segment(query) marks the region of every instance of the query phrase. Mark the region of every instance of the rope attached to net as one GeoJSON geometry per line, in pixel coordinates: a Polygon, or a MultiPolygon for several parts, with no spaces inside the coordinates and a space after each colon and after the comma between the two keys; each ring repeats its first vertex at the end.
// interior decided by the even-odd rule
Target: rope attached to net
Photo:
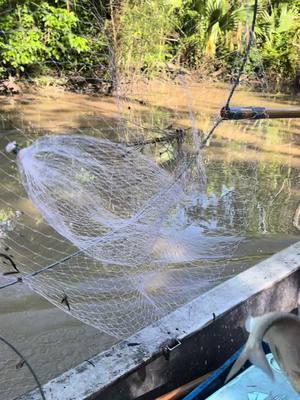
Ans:
{"type": "Polygon", "coordinates": [[[230,102],[238,85],[239,85],[240,79],[242,75],[244,72],[245,67],[249,57],[250,51],[253,41],[254,37],[254,33],[257,15],[258,9],[258,0],[255,0],[254,5],[253,15],[251,27],[249,34],[249,37],[246,49],[241,66],[236,79],[230,92],[227,100],[225,106],[226,109],[228,109],[230,105],[230,102]]]}
{"type": "Polygon", "coordinates": [[[36,383],[40,393],[43,400],[46,400],[43,390],[38,378],[30,364],[22,354],[9,342],[4,338],[0,336],[0,341],[4,343],[6,345],[18,355],[23,363],[26,365],[33,377],[36,383]]]}
{"type": "MultiPolygon", "coordinates": [[[[223,109],[228,110],[230,106],[230,102],[238,85],[239,85],[241,76],[244,72],[245,67],[248,60],[252,44],[253,44],[254,34],[255,27],[258,9],[258,0],[255,0],[253,8],[253,13],[252,22],[249,34],[249,37],[246,48],[242,63],[239,70],[236,78],[230,91],[225,105],[221,110],[222,111],[223,109]]],[[[202,141],[201,146],[202,148],[206,144],[216,129],[224,119],[222,116],[217,119],[212,127],[206,136],[202,141]]]]}

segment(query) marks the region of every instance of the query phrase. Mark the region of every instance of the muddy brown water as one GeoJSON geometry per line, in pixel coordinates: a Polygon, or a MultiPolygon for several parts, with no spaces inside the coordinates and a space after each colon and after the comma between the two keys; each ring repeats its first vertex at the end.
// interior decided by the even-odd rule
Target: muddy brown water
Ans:
{"type": "MultiPolygon", "coordinates": [[[[119,141],[151,139],[167,131],[173,133],[178,129],[196,128],[206,132],[226,99],[228,87],[220,85],[206,85],[189,82],[183,86],[160,81],[149,84],[141,82],[128,88],[120,99],[66,93],[57,89],[49,88],[15,97],[0,97],[0,240],[1,250],[9,245],[11,252],[21,265],[31,263],[31,270],[71,251],[73,247],[65,242],[50,238],[52,234],[13,178],[17,174],[13,159],[4,155],[3,150],[8,141],[16,140],[24,146],[42,134],[81,133],[104,137],[119,141]],[[37,242],[35,231],[45,238],[37,242]]],[[[224,272],[213,284],[232,276],[300,239],[296,226],[300,194],[300,120],[289,120],[223,122],[215,132],[204,152],[207,180],[206,192],[194,198],[191,205],[180,209],[181,218],[188,224],[200,227],[208,234],[218,234],[219,227],[231,237],[243,235],[241,243],[231,255],[219,253],[219,263],[227,262],[224,272]]],[[[43,383],[112,345],[115,339],[70,317],[24,286],[19,285],[0,290],[0,335],[10,341],[28,359],[39,378],[43,383]]],[[[25,366],[19,368],[19,358],[4,345],[0,343],[0,400],[9,400],[35,386],[33,380],[25,366]]],[[[241,90],[235,95],[233,104],[278,107],[300,107],[300,97],[247,92],[241,90]]],[[[155,156],[159,164],[174,163],[177,141],[148,146],[142,150],[155,156]]],[[[190,146],[189,133],[184,131],[183,146],[190,146]]],[[[6,282],[7,277],[0,277],[0,284],[6,282]]],[[[1,266],[1,270],[7,268],[7,264],[1,266]]]]}

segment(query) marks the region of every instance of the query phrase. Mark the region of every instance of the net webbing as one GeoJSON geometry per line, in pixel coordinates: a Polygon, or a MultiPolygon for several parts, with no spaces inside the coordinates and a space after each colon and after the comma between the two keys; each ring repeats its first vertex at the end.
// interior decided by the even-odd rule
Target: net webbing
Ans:
{"type": "MultiPolygon", "coordinates": [[[[6,131],[1,138],[1,203],[4,213],[0,227],[0,246],[3,274],[0,278],[1,287],[17,287],[23,283],[67,313],[117,339],[127,337],[236,273],[233,257],[239,245],[245,243],[244,234],[249,228],[249,210],[258,215],[261,232],[267,231],[268,218],[261,203],[257,177],[261,172],[257,166],[241,165],[238,174],[224,169],[223,165],[204,155],[201,148],[210,141],[217,127],[229,127],[220,117],[209,118],[203,133],[198,129],[185,79],[181,77],[175,90],[182,92],[188,106],[186,113],[181,110],[182,104],[174,111],[174,100],[169,98],[170,106],[154,106],[159,97],[168,96],[166,83],[159,81],[159,96],[151,98],[143,79],[130,87],[122,84],[114,69],[114,88],[117,94],[117,100],[109,98],[105,106],[83,116],[77,129],[72,126],[81,108],[69,101],[75,112],[70,112],[66,124],[60,124],[58,120],[42,121],[39,127],[19,123],[20,129],[16,130],[17,120],[22,114],[5,113],[6,131]],[[3,149],[15,139],[20,150],[17,157],[3,149]],[[12,131],[6,121],[11,121],[12,131]],[[211,179],[207,181],[207,170],[211,179]],[[249,186],[253,193],[249,196],[249,186]]],[[[242,74],[253,39],[251,27],[246,50],[229,96],[218,105],[228,107],[242,74]]],[[[277,181],[272,190],[273,200],[288,188],[287,182],[282,190],[277,181]]],[[[84,79],[91,85],[91,91],[102,82],[103,78],[84,79]]],[[[88,105],[92,110],[97,101],[89,98],[88,105]]],[[[72,77],[77,90],[82,83],[72,77]]],[[[252,129],[261,128],[256,120],[252,129]]],[[[254,10],[254,24],[257,5],[256,0],[254,10]]],[[[284,215],[278,224],[284,225],[284,215]]]]}

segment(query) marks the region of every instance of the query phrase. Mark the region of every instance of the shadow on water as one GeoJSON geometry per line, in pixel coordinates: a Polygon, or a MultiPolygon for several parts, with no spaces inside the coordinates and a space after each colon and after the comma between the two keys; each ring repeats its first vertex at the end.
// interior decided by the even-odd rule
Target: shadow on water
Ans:
{"type": "MultiPolygon", "coordinates": [[[[213,138],[203,152],[203,160],[206,168],[207,184],[205,191],[194,193],[187,203],[178,205],[173,216],[187,235],[202,235],[209,245],[212,239],[222,238],[223,247],[216,247],[212,255],[208,250],[206,260],[198,260],[198,267],[217,267],[223,264],[222,275],[211,284],[217,283],[247,268],[299,239],[299,233],[293,224],[300,197],[300,120],[274,120],[270,121],[224,122],[216,131],[213,138]],[[239,246],[226,246],[226,239],[235,241],[239,246]]],[[[127,99],[116,103],[115,99],[94,97],[48,90],[40,94],[0,99],[0,180],[1,184],[0,207],[0,248],[9,248],[18,265],[32,271],[70,253],[75,248],[46,225],[28,200],[22,187],[18,181],[16,168],[12,158],[1,153],[8,141],[17,140],[21,146],[27,145],[40,135],[60,133],[80,133],[122,141],[132,141],[157,137],[167,131],[173,133],[177,129],[188,129],[194,121],[196,128],[205,132],[223,104],[227,94],[226,88],[193,84],[189,87],[190,105],[180,87],[155,82],[146,88],[139,86],[128,93],[127,99]],[[192,122],[190,107],[193,111],[192,122]]],[[[40,379],[44,382],[81,362],[111,345],[114,339],[69,317],[23,286],[15,286],[0,293],[0,321],[1,333],[17,346],[30,360],[40,379]]],[[[192,144],[187,130],[182,143],[173,141],[145,146],[140,149],[155,158],[163,167],[172,168],[177,164],[179,147],[189,148],[192,144]]],[[[0,398],[10,399],[32,387],[33,381],[21,372],[12,376],[0,374],[0,398]]],[[[282,97],[269,99],[266,95],[239,92],[235,100],[239,105],[294,106],[296,100],[282,97]]],[[[0,371],[11,370],[14,356],[0,357],[0,371]]],[[[9,267],[2,264],[1,271],[9,267]]]]}

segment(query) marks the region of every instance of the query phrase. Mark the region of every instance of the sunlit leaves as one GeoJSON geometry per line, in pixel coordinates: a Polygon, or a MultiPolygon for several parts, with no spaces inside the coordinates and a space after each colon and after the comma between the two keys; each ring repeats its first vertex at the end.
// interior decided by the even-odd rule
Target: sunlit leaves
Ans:
{"type": "Polygon", "coordinates": [[[29,4],[17,5],[11,13],[0,15],[0,22],[4,33],[0,38],[0,54],[3,65],[15,68],[16,71],[23,71],[28,66],[43,62],[51,58],[57,60],[64,58],[74,58],[74,54],[83,52],[89,49],[88,43],[86,39],[75,33],[78,23],[78,17],[74,12],[58,7],[52,6],[47,2],[44,1],[38,4],[27,2],[29,4]]]}

